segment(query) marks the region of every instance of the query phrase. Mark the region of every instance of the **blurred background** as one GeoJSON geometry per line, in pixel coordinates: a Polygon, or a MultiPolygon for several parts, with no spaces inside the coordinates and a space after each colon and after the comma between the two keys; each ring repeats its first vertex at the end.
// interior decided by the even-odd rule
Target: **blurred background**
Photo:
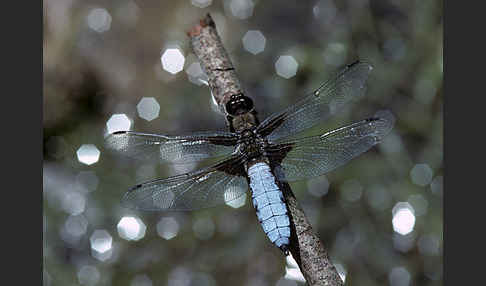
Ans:
{"type": "Polygon", "coordinates": [[[303,278],[294,261],[286,258],[267,239],[257,221],[253,207],[248,199],[210,209],[194,212],[146,213],[120,207],[121,196],[134,184],[187,171],[168,165],[153,165],[109,153],[103,142],[105,134],[119,130],[128,130],[175,135],[207,130],[226,130],[224,117],[214,109],[208,87],[203,84],[204,75],[190,47],[186,32],[207,13],[211,13],[223,42],[235,66],[246,94],[254,99],[260,119],[284,108],[315,88],[335,71],[357,59],[366,59],[374,64],[366,96],[318,128],[325,131],[371,116],[380,109],[389,109],[398,117],[394,130],[383,142],[339,169],[315,179],[292,183],[293,190],[347,285],[443,285],[443,1],[363,0],[278,1],[228,0],[141,1],[137,0],[45,0],[43,16],[43,143],[43,285],[115,285],[140,286],[163,285],[228,285],[283,286],[304,285],[303,278]]]}

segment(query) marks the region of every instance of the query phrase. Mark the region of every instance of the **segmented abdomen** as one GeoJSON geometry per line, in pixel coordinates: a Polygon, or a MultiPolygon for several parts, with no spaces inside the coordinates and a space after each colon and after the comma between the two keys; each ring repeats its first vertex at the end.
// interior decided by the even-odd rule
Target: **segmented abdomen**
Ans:
{"type": "Polygon", "coordinates": [[[252,191],[252,201],[255,208],[257,216],[263,229],[270,241],[280,248],[288,246],[290,237],[290,225],[289,218],[287,214],[287,208],[284,202],[283,194],[276,184],[274,175],[271,172],[270,168],[267,164],[259,162],[253,165],[248,170],[248,175],[250,179],[250,187],[252,191]]]}

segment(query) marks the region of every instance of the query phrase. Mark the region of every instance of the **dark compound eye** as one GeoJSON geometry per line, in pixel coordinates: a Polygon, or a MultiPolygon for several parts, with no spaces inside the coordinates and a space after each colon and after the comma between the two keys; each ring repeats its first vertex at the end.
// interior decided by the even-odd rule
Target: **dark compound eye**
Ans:
{"type": "Polygon", "coordinates": [[[241,94],[232,97],[231,98],[226,104],[225,108],[227,113],[232,116],[235,116],[249,112],[253,109],[253,104],[252,100],[248,97],[241,94]]]}

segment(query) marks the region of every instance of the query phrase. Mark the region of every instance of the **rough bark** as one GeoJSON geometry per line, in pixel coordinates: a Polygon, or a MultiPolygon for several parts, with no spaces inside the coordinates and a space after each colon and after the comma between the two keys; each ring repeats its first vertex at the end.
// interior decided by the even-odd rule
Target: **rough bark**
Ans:
{"type": "MultiPolygon", "coordinates": [[[[285,181],[281,185],[289,210],[291,222],[291,228],[290,251],[309,285],[327,285],[331,286],[344,285],[337,271],[329,259],[327,251],[313,230],[304,213],[297,201],[289,185],[285,181]]],[[[199,60],[201,67],[205,72],[209,78],[208,82],[214,97],[221,111],[224,111],[224,107],[232,94],[237,94],[243,92],[233,66],[217,32],[215,24],[209,14],[196,25],[187,33],[190,38],[193,51],[199,60]]]]}
{"type": "Polygon", "coordinates": [[[214,97],[221,111],[224,112],[224,107],[232,94],[242,93],[239,81],[232,63],[225,49],[217,32],[215,24],[209,14],[196,25],[187,33],[191,40],[191,48],[199,60],[201,67],[205,72],[208,77],[208,83],[214,97]]]}

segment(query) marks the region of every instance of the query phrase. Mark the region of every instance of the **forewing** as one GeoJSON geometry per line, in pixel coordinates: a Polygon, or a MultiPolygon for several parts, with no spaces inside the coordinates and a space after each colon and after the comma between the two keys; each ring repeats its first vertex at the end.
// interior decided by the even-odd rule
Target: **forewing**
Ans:
{"type": "Polygon", "coordinates": [[[281,112],[270,116],[258,127],[258,132],[264,136],[273,144],[277,139],[296,134],[321,122],[328,118],[348,102],[365,94],[366,86],[365,84],[372,67],[369,63],[362,61],[358,61],[349,65],[329,80],[325,82],[316,90],[305,97],[300,101],[281,112]]]}
{"type": "Polygon", "coordinates": [[[246,193],[248,189],[248,185],[244,170],[243,160],[239,157],[234,156],[216,165],[190,173],[152,181],[140,184],[129,190],[124,196],[122,200],[122,205],[126,207],[139,210],[160,211],[195,210],[214,206],[237,199],[246,193]]]}
{"type": "Polygon", "coordinates": [[[315,136],[294,140],[289,140],[276,145],[271,145],[268,149],[269,156],[275,162],[280,163],[280,167],[276,167],[277,175],[281,180],[292,181],[319,176],[345,164],[350,160],[368,150],[373,146],[379,143],[390,131],[393,127],[395,120],[394,116],[388,111],[379,111],[371,118],[357,122],[347,126],[336,129],[319,136],[315,136]]]}
{"type": "Polygon", "coordinates": [[[213,132],[197,133],[187,136],[171,136],[141,133],[130,131],[121,131],[110,134],[105,140],[106,144],[109,148],[120,152],[130,157],[148,162],[167,163],[189,163],[209,158],[231,154],[237,142],[236,134],[225,132],[213,132]]]}

